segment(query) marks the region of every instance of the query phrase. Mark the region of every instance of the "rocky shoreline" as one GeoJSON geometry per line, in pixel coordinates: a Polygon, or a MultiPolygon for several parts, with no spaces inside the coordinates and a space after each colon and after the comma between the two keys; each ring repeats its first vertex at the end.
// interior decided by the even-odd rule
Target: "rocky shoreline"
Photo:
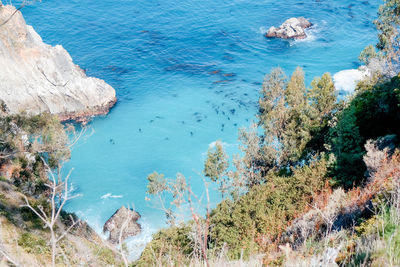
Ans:
{"type": "Polygon", "coordinates": [[[45,112],[58,115],[61,121],[72,120],[85,123],[94,116],[107,114],[117,100],[115,90],[103,80],[86,76],[86,74],[79,66],[74,64],[70,55],[61,45],[51,46],[44,43],[41,38],[31,26],[27,25],[20,11],[17,11],[15,7],[9,5],[5,6],[0,3],[0,22],[7,22],[0,27],[0,100],[4,101],[10,114],[17,114],[22,112],[33,115],[45,112]]]}
{"type": "Polygon", "coordinates": [[[96,116],[99,116],[108,114],[111,108],[116,104],[117,100],[116,96],[115,98],[109,101],[106,105],[102,106],[93,107],[89,110],[84,111],[80,112],[76,112],[62,113],[58,114],[58,118],[63,122],[68,121],[74,121],[76,122],[85,124],[90,121],[90,119],[96,116]]]}

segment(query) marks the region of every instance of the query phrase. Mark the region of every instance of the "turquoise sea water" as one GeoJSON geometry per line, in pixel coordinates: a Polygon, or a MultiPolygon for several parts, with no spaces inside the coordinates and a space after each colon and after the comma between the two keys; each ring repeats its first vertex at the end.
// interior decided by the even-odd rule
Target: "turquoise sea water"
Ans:
{"type": "Polygon", "coordinates": [[[142,216],[143,233],[131,241],[132,246],[139,246],[149,239],[150,233],[164,225],[164,215],[145,201],[146,176],[155,170],[172,177],[179,171],[190,178],[195,190],[201,191],[202,183],[198,173],[202,171],[205,153],[212,142],[221,139],[230,153],[237,152],[237,131],[239,127],[249,126],[255,115],[258,94],[264,75],[278,65],[290,74],[298,64],[306,71],[308,82],[327,71],[333,73],[358,66],[357,59],[359,53],[366,45],[377,42],[373,22],[380,1],[321,0],[317,1],[288,0],[284,1],[216,0],[162,0],[131,0],[113,1],[75,0],[69,1],[45,0],[23,9],[25,18],[49,45],[62,44],[69,52],[76,63],[86,70],[88,75],[103,79],[117,89],[118,103],[107,116],[94,119],[87,134],[74,148],[71,161],[65,167],[75,169],[71,178],[74,188],[83,196],[69,203],[67,209],[78,213],[100,232],[102,224],[123,204],[133,204],[142,216]],[[294,16],[306,16],[314,24],[307,39],[299,41],[267,40],[263,35],[270,26],[279,25],[286,19],[294,16]]]}

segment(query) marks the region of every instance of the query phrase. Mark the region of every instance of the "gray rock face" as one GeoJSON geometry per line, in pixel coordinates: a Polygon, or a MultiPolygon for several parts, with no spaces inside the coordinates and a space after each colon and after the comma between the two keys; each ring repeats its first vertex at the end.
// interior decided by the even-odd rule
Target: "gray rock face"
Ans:
{"type": "MultiPolygon", "coordinates": [[[[44,43],[41,38],[32,27],[26,24],[22,15],[18,10],[8,22],[0,27],[0,99],[4,101],[11,114],[23,112],[30,114],[35,114],[46,112],[59,115],[61,120],[67,120],[71,119],[84,121],[88,117],[95,115],[106,114],[116,101],[115,90],[102,80],[86,76],[85,72],[78,66],[74,64],[71,57],[65,49],[59,45],[53,47],[44,43]]],[[[0,6],[0,24],[9,19],[16,9],[12,6],[0,6]]]]}
{"type": "Polygon", "coordinates": [[[285,21],[279,28],[273,27],[271,27],[268,31],[266,35],[266,37],[273,38],[294,39],[303,39],[307,37],[305,30],[306,29],[312,26],[312,25],[308,20],[303,17],[299,17],[297,18],[291,18],[285,21]]]}
{"type": "Polygon", "coordinates": [[[138,235],[141,231],[141,226],[136,221],[141,217],[140,214],[133,210],[123,206],[115,212],[105,224],[103,228],[103,233],[110,232],[109,239],[113,244],[118,244],[120,235],[122,231],[121,239],[123,240],[128,237],[138,235]]]}

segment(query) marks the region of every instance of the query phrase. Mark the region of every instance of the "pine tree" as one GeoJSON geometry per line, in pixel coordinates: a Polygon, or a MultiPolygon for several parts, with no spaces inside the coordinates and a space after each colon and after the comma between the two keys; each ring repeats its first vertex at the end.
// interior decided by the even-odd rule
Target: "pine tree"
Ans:
{"type": "Polygon", "coordinates": [[[346,187],[349,188],[360,178],[359,175],[365,172],[365,165],[363,161],[363,140],[360,134],[357,122],[356,111],[354,106],[350,106],[340,115],[338,124],[332,130],[332,142],[333,152],[336,158],[336,162],[334,171],[337,180],[346,187]]]}

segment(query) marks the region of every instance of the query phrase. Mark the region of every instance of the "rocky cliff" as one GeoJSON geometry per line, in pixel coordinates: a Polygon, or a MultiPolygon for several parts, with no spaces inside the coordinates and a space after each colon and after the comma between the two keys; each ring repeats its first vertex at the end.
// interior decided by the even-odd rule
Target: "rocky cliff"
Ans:
{"type": "Polygon", "coordinates": [[[53,47],[44,43],[41,38],[31,26],[27,25],[21,13],[12,6],[2,6],[0,1],[0,99],[4,101],[11,114],[22,112],[30,114],[37,114],[43,112],[49,112],[53,114],[58,114],[61,120],[72,120],[83,121],[94,115],[106,114],[116,101],[115,90],[102,80],[86,76],[85,72],[78,66],[74,64],[71,57],[65,49],[60,45],[53,47]]]}

